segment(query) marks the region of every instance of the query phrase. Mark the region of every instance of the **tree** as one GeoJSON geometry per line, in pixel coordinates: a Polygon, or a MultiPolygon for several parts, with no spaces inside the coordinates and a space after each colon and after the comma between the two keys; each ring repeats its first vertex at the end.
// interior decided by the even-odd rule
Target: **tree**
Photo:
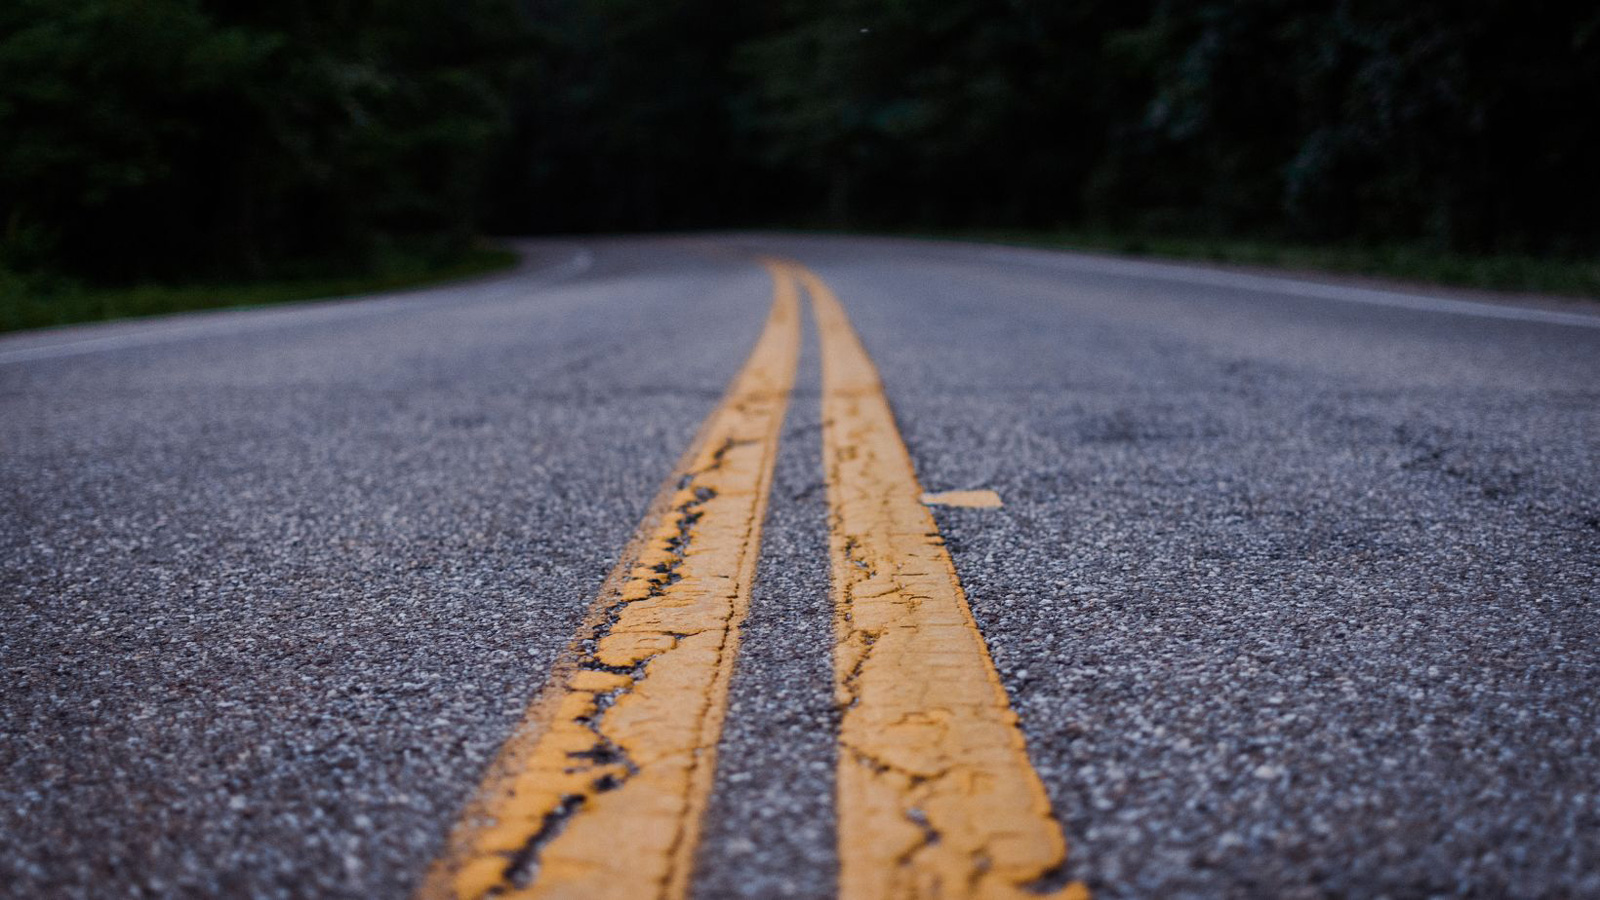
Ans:
{"type": "Polygon", "coordinates": [[[0,11],[0,132],[0,203],[5,211],[4,258],[14,265],[55,265],[96,277],[256,274],[284,266],[331,265],[368,259],[392,241],[413,238],[460,243],[470,234],[494,139],[505,126],[505,98],[523,20],[511,0],[382,0],[318,3],[203,3],[198,0],[15,0],[0,11]]]}

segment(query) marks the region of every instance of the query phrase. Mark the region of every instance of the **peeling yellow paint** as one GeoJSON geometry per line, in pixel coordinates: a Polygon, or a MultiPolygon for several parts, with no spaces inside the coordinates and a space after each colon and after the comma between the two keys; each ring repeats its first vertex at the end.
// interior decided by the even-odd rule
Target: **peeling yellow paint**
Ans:
{"type": "Polygon", "coordinates": [[[800,344],[799,291],[788,269],[773,264],[773,310],[751,356],[661,494],[600,596],[587,625],[530,711],[518,736],[507,742],[418,897],[423,898],[684,898],[713,772],[740,626],[747,610],[782,421],[794,378],[800,344]]]}
{"type": "Polygon", "coordinates": [[[974,508],[1000,508],[1003,504],[998,494],[992,490],[957,490],[921,494],[922,504],[974,508]]]}
{"type": "Polygon", "coordinates": [[[824,443],[836,622],[835,688],[842,715],[837,787],[841,897],[845,900],[932,898],[1087,898],[1083,884],[1057,884],[1067,848],[1039,778],[1028,761],[1024,741],[931,514],[920,502],[922,493],[875,369],[832,291],[815,275],[797,266],[792,269],[808,289],[822,347],[824,443]]]}

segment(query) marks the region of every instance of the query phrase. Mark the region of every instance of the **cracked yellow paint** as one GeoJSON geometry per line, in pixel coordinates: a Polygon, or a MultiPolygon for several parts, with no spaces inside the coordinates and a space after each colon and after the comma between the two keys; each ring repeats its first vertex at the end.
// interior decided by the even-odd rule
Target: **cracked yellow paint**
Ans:
{"type": "Polygon", "coordinates": [[[418,897],[426,898],[684,898],[713,772],[740,626],[747,610],[780,430],[798,361],[800,328],[798,288],[788,271],[773,265],[773,310],[751,356],[661,494],[597,601],[589,622],[530,711],[519,736],[507,742],[418,897]]]}
{"type": "Polygon", "coordinates": [[[1001,498],[994,490],[957,490],[921,494],[921,503],[928,505],[938,505],[973,508],[1000,508],[1002,504],[1001,498]]]}
{"type": "Polygon", "coordinates": [[[815,275],[795,267],[810,296],[822,346],[824,457],[830,507],[830,538],[836,618],[835,687],[842,714],[837,786],[841,898],[845,900],[932,898],[1087,898],[1084,885],[1059,883],[1067,848],[1040,781],[1028,761],[1024,741],[931,514],[920,501],[922,493],[875,369],[832,291],[815,275]]]}

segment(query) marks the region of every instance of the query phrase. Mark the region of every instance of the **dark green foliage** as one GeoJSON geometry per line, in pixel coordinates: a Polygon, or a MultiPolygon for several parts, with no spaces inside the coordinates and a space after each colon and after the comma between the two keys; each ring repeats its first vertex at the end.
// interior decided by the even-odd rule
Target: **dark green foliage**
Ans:
{"type": "Polygon", "coordinates": [[[769,163],[804,175],[825,200],[828,219],[836,223],[1051,223],[1081,215],[1081,187],[1095,159],[1106,152],[1107,125],[1100,108],[1111,89],[1097,60],[1102,36],[1118,26],[1140,21],[1136,5],[1036,3],[841,0],[825,4],[793,3],[793,23],[743,44],[735,65],[748,81],[746,106],[769,163]]]}
{"type": "Polygon", "coordinates": [[[0,209],[5,210],[3,260],[21,269],[52,265],[91,279],[259,274],[286,267],[349,267],[379,255],[395,240],[466,246],[492,140],[505,126],[504,99],[521,22],[512,0],[328,0],[314,3],[261,0],[9,0],[0,6],[0,209]]]}
{"type": "Polygon", "coordinates": [[[1600,132],[1600,7],[1536,2],[1420,0],[1311,3],[1279,2],[1162,3],[1142,26],[1112,36],[1107,45],[1150,82],[1142,120],[1119,116],[1136,151],[1109,163],[1100,183],[1106,207],[1119,200],[1136,216],[1147,211],[1169,211],[1193,231],[1287,230],[1308,238],[1417,239],[1451,250],[1592,250],[1599,230],[1589,212],[1600,184],[1588,160],[1600,132]]]}
{"type": "Polygon", "coordinates": [[[497,179],[501,186],[491,222],[497,229],[515,231],[642,229],[720,224],[751,206],[741,192],[752,189],[748,147],[737,146],[732,102],[738,91],[726,65],[738,41],[752,33],[758,4],[732,0],[532,0],[527,5],[533,36],[527,76],[514,97],[518,133],[502,159],[497,179]]]}
{"type": "Polygon", "coordinates": [[[440,258],[415,252],[386,254],[363,273],[337,276],[257,279],[246,282],[189,281],[180,285],[149,283],[110,287],[86,287],[61,278],[36,277],[7,284],[8,274],[0,269],[0,332],[104,320],[222,308],[256,306],[403,289],[476,276],[514,266],[520,257],[508,250],[476,247],[440,258]]]}
{"type": "Polygon", "coordinates": [[[542,0],[532,5],[539,35],[536,88],[519,100],[519,134],[497,223],[504,228],[592,229],[784,222],[879,226],[1087,226],[1137,232],[1411,245],[1439,251],[1592,254],[1600,243],[1599,178],[1588,161],[1600,130],[1600,10],[1543,2],[1415,0],[791,0],[757,5],[708,0],[663,4],[631,0],[542,0]]]}
{"type": "Polygon", "coordinates": [[[1600,7],[1529,0],[781,0],[325,0],[6,0],[0,13],[0,270],[90,281],[333,274],[402,252],[460,249],[478,227],[521,232],[819,223],[899,228],[1020,227],[1421,249],[1433,253],[1590,257],[1600,250],[1600,170],[1591,162],[1600,132],[1600,7]]]}

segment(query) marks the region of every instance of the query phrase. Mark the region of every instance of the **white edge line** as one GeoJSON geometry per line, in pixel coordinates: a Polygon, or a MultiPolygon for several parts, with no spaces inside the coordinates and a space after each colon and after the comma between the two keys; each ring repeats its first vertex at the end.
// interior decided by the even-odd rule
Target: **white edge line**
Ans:
{"type": "Polygon", "coordinates": [[[1108,259],[1062,252],[993,246],[980,251],[985,258],[1027,263],[1055,268],[1228,288],[1264,293],[1496,319],[1600,329],[1600,316],[1373,289],[1332,285],[1295,279],[1211,270],[1161,262],[1108,259]]]}
{"type": "MultiPolygon", "coordinates": [[[[0,365],[46,359],[51,359],[160,343],[190,337],[231,334],[322,320],[335,320],[401,310],[425,304],[425,298],[417,296],[328,298],[297,305],[253,307],[246,310],[210,310],[198,311],[206,319],[161,327],[147,327],[131,334],[117,334],[0,351],[0,365]],[[226,316],[228,312],[259,312],[259,317],[243,320],[226,316]]],[[[588,248],[580,248],[571,257],[556,265],[526,274],[546,280],[559,280],[577,276],[593,268],[595,256],[588,248]]],[[[425,292],[454,288],[460,285],[441,285],[418,290],[425,292]]],[[[494,293],[503,293],[505,285],[501,285],[494,293]]],[[[139,320],[123,320],[133,324],[139,320]]]]}

